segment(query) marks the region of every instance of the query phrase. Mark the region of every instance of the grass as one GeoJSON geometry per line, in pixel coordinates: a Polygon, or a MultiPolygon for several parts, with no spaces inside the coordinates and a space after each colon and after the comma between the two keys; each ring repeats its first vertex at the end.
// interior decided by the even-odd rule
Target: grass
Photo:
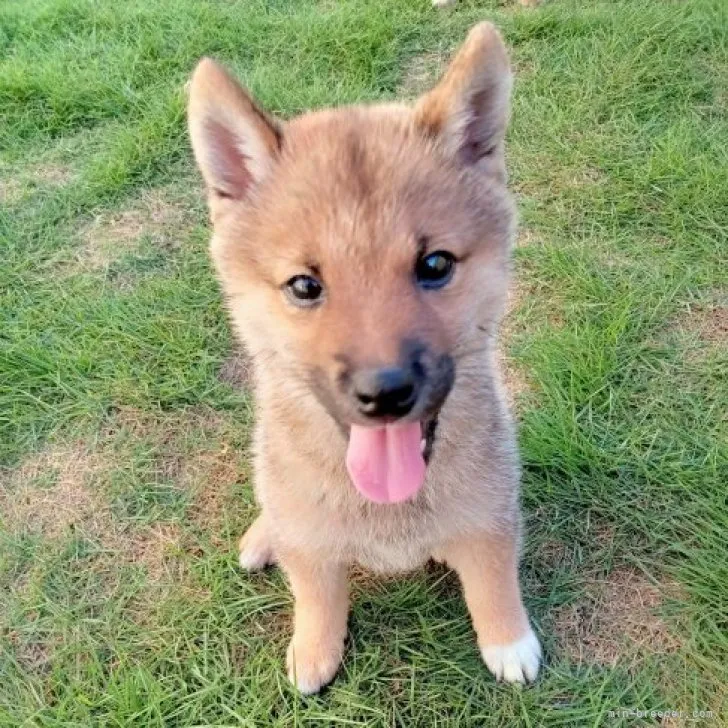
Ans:
{"type": "Polygon", "coordinates": [[[728,146],[728,8],[719,0],[679,2],[554,0],[535,10],[504,3],[463,0],[451,11],[435,12],[426,0],[249,0],[243,2],[66,0],[6,0],[0,10],[0,726],[467,725],[582,726],[655,724],[659,719],[609,714],[619,710],[713,711],[712,725],[728,722],[725,669],[728,658],[728,508],[725,491],[728,480],[728,146]],[[508,157],[522,218],[516,303],[507,325],[507,348],[521,426],[527,537],[523,566],[526,599],[547,650],[547,666],[538,684],[526,690],[496,685],[480,663],[459,591],[452,575],[436,568],[397,580],[355,578],[351,642],[341,674],[322,696],[303,699],[288,686],[282,668],[292,600],[278,571],[247,577],[236,569],[236,538],[254,517],[246,452],[252,408],[241,375],[206,253],[207,221],[184,129],[183,85],[199,55],[214,55],[231,65],[268,107],[287,117],[309,107],[405,96],[433,76],[472,22],[493,18],[508,37],[518,75],[508,157]]]}

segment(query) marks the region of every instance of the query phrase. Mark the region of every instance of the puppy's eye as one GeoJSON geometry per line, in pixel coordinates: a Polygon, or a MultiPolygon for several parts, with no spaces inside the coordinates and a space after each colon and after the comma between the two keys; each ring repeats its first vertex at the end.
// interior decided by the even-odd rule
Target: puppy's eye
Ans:
{"type": "Polygon", "coordinates": [[[454,272],[455,262],[455,257],[450,253],[446,251],[437,251],[422,257],[417,262],[415,269],[415,273],[418,285],[422,288],[427,289],[436,289],[444,287],[451,279],[454,272]]]}
{"type": "Polygon", "coordinates": [[[288,280],[284,285],[284,291],[291,302],[295,305],[302,307],[314,306],[322,300],[323,294],[323,285],[315,278],[308,275],[297,275],[288,280]]]}

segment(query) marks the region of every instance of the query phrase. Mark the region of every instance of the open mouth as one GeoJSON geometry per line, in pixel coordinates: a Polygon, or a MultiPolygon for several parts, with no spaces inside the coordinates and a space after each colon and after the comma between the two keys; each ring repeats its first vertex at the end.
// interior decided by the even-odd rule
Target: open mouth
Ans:
{"type": "Polygon", "coordinates": [[[428,465],[431,457],[434,444],[436,438],[436,434],[438,423],[438,418],[436,414],[434,416],[425,421],[421,422],[422,437],[420,445],[423,458],[426,464],[428,465]]]}
{"type": "Polygon", "coordinates": [[[424,421],[406,422],[397,421],[379,426],[351,425],[345,466],[355,487],[366,499],[378,504],[395,504],[414,498],[424,484],[428,464],[432,454],[437,428],[437,417],[432,417],[424,421]]]}

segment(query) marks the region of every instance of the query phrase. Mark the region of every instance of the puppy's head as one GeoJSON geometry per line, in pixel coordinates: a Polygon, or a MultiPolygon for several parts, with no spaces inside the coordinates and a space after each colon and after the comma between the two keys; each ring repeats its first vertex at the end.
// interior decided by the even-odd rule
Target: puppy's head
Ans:
{"type": "Polygon", "coordinates": [[[503,140],[507,124],[511,78],[507,55],[499,34],[491,24],[476,25],[437,86],[410,107],[393,105],[335,109],[306,114],[285,123],[268,116],[228,74],[210,60],[201,61],[190,84],[189,126],[196,159],[206,182],[214,231],[212,253],[235,322],[252,355],[286,370],[306,387],[349,436],[348,467],[355,485],[372,500],[392,502],[410,497],[421,484],[438,413],[458,376],[465,378],[500,317],[504,302],[514,213],[506,188],[503,140]]]}

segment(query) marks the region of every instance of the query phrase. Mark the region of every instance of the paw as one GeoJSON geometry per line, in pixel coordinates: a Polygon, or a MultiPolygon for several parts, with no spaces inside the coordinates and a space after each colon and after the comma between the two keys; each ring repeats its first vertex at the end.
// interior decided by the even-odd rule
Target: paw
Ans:
{"type": "Polygon", "coordinates": [[[437,7],[442,8],[455,4],[458,0],[433,0],[433,6],[437,7]]]}
{"type": "Polygon", "coordinates": [[[336,674],[340,665],[343,653],[343,640],[337,640],[332,643],[308,642],[294,637],[289,646],[287,656],[287,670],[290,681],[304,694],[313,694],[318,692],[332,680],[336,674]]]}
{"type": "Polygon", "coordinates": [[[272,544],[265,523],[259,517],[251,526],[241,539],[239,546],[239,564],[244,570],[251,571],[259,570],[273,563],[275,559],[272,544]]]}
{"type": "Polygon", "coordinates": [[[517,641],[504,645],[489,645],[481,648],[481,653],[484,661],[497,680],[525,683],[534,681],[538,673],[542,654],[539,642],[533,631],[529,629],[528,633],[517,641]]]}

